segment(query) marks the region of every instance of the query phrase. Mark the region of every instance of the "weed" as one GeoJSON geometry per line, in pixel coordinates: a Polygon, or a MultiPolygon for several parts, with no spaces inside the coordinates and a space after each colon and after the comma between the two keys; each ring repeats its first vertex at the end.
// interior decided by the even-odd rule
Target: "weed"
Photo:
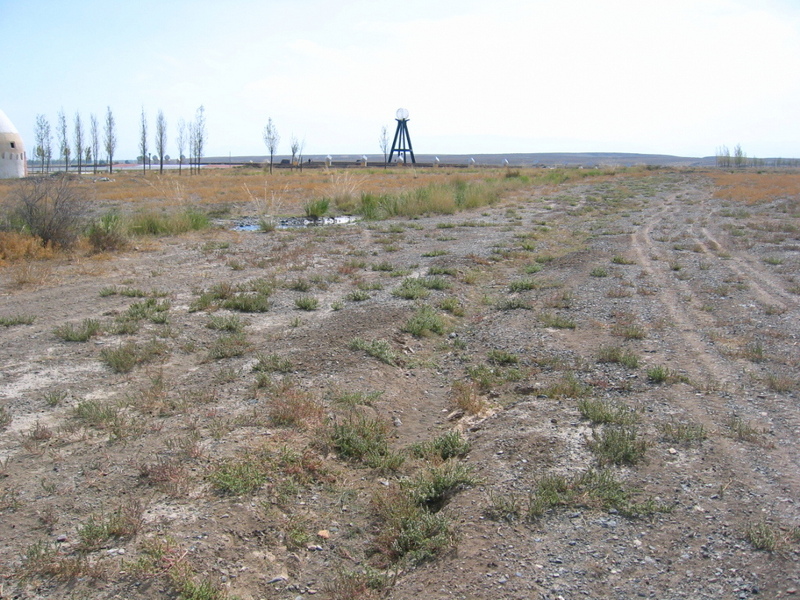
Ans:
{"type": "Polygon", "coordinates": [[[570,372],[564,374],[560,380],[552,384],[544,389],[544,393],[547,397],[556,399],[569,398],[580,398],[586,396],[589,392],[589,388],[578,380],[574,373],[570,372]]]}
{"type": "Polygon", "coordinates": [[[271,373],[275,372],[280,373],[291,373],[294,368],[292,362],[287,358],[282,357],[277,354],[269,354],[267,355],[259,353],[256,358],[257,358],[256,364],[252,368],[252,370],[258,372],[271,373]]]}
{"type": "Polygon", "coordinates": [[[53,332],[55,335],[64,341],[71,342],[84,342],[101,333],[101,327],[100,322],[94,319],[85,319],[78,327],[71,324],[65,324],[55,328],[53,332]]]}
{"type": "Polygon", "coordinates": [[[395,269],[392,263],[388,261],[383,261],[379,263],[374,263],[370,266],[372,271],[383,272],[391,272],[395,269]]]}
{"type": "Polygon", "coordinates": [[[610,332],[615,335],[628,340],[639,340],[644,339],[647,335],[646,330],[641,326],[635,323],[621,323],[614,326],[610,332]]]}
{"type": "Polygon", "coordinates": [[[620,265],[632,265],[637,263],[633,260],[629,259],[620,255],[615,255],[612,259],[612,263],[620,265]]]}
{"type": "Polygon", "coordinates": [[[328,213],[330,206],[330,201],[324,197],[323,199],[311,200],[305,203],[304,210],[306,217],[310,219],[319,219],[328,213]]]}
{"type": "Polygon", "coordinates": [[[92,563],[84,554],[66,555],[57,544],[50,544],[40,540],[28,547],[23,558],[23,563],[20,573],[23,580],[38,576],[65,582],[73,581],[79,578],[99,579],[105,576],[105,571],[98,562],[92,563]]]}
{"type": "Polygon", "coordinates": [[[424,299],[429,295],[429,291],[422,283],[420,279],[416,278],[406,278],[401,283],[401,284],[392,291],[392,295],[400,298],[409,300],[424,299]]]}
{"type": "Polygon", "coordinates": [[[376,600],[384,596],[384,591],[390,589],[394,582],[393,578],[389,573],[385,573],[366,566],[363,572],[342,571],[338,573],[333,581],[326,584],[325,590],[331,600],[376,600]]]}
{"type": "Polygon", "coordinates": [[[505,311],[508,310],[532,310],[532,305],[521,298],[506,298],[498,301],[495,306],[496,309],[505,311]]]}
{"type": "Polygon", "coordinates": [[[658,512],[669,512],[669,507],[650,500],[635,503],[632,498],[632,491],[624,488],[611,471],[606,469],[598,470],[592,469],[570,478],[556,475],[548,475],[539,480],[529,499],[527,517],[532,520],[538,519],[550,510],[562,507],[581,507],[593,509],[614,510],[627,517],[646,516],[658,512]]]}
{"type": "Polygon", "coordinates": [[[411,318],[407,321],[402,330],[418,338],[425,337],[431,334],[443,335],[446,331],[446,320],[429,305],[422,305],[411,318]]]}
{"type": "Polygon", "coordinates": [[[87,231],[87,238],[92,248],[95,252],[104,252],[124,250],[128,245],[128,239],[125,230],[125,225],[121,216],[117,211],[109,211],[102,215],[99,219],[92,221],[87,231]]]}
{"type": "Polygon", "coordinates": [[[131,502],[120,506],[109,515],[90,516],[88,521],[79,528],[77,533],[79,540],[77,548],[80,552],[89,552],[99,549],[107,542],[113,539],[124,540],[134,537],[138,532],[142,523],[143,508],[139,502],[131,502]]]}
{"type": "Polygon", "coordinates": [[[629,465],[635,465],[643,459],[647,446],[647,442],[638,438],[635,428],[628,426],[606,426],[601,431],[593,430],[593,439],[588,441],[589,448],[597,457],[600,464],[629,465]]]}
{"type": "Polygon", "coordinates": [[[423,253],[422,256],[425,257],[436,257],[443,256],[449,254],[449,252],[445,250],[441,249],[435,249],[437,250],[433,250],[423,253]]]}
{"type": "Polygon", "coordinates": [[[557,314],[549,313],[542,313],[539,317],[545,327],[560,329],[576,329],[576,323],[572,319],[557,314]]]}
{"type": "Polygon", "coordinates": [[[319,305],[319,300],[312,296],[305,295],[295,299],[295,305],[299,310],[310,311],[314,311],[318,309],[319,305]]]}
{"type": "Polygon", "coordinates": [[[620,364],[628,368],[634,369],[638,367],[639,360],[637,355],[619,346],[603,346],[599,349],[597,361],[600,363],[615,363],[620,364]]]}
{"type": "Polygon", "coordinates": [[[119,418],[120,411],[119,407],[108,403],[104,403],[94,400],[86,400],[78,403],[73,410],[73,416],[85,425],[100,428],[104,428],[108,426],[119,418]]]}
{"type": "Polygon", "coordinates": [[[617,404],[606,400],[598,399],[581,399],[578,404],[578,408],[582,417],[595,424],[631,425],[636,422],[636,413],[624,405],[617,404]]]}
{"type": "Polygon", "coordinates": [[[439,308],[457,317],[464,316],[465,312],[464,308],[460,302],[457,298],[452,296],[443,299],[438,303],[439,308]]]}
{"type": "Polygon", "coordinates": [[[330,437],[332,445],[342,458],[365,462],[369,464],[377,462],[380,457],[390,455],[390,451],[387,438],[390,427],[385,421],[371,418],[361,414],[349,414],[342,422],[334,421],[331,426],[330,437]]]}
{"type": "Polygon", "coordinates": [[[105,348],[101,350],[100,355],[101,360],[115,373],[128,373],[137,365],[153,361],[158,357],[166,354],[167,348],[164,343],[152,339],[151,341],[144,344],[137,344],[133,342],[125,343],[113,348],[105,348]]]}
{"type": "Polygon", "coordinates": [[[766,551],[772,553],[777,549],[779,539],[775,528],[764,521],[760,521],[748,525],[745,531],[745,539],[757,550],[766,551]]]}
{"type": "Polygon", "coordinates": [[[741,417],[733,416],[728,422],[728,426],[734,438],[744,441],[756,443],[761,442],[761,437],[764,432],[754,427],[748,422],[744,421],[741,417]]]}
{"type": "Polygon", "coordinates": [[[657,365],[647,370],[648,381],[655,384],[664,383],[671,383],[669,384],[680,382],[685,383],[689,382],[688,377],[680,374],[662,365],[657,365]]]}
{"type": "Polygon", "coordinates": [[[336,404],[352,407],[360,405],[374,406],[375,402],[383,395],[383,391],[369,392],[354,391],[356,392],[340,392],[333,395],[331,401],[336,404]]]}
{"type": "Polygon", "coordinates": [[[661,425],[662,438],[666,441],[672,443],[677,443],[692,444],[696,442],[701,442],[707,438],[707,433],[704,426],[701,424],[672,421],[661,425]]]}
{"type": "Polygon", "coordinates": [[[239,316],[235,315],[211,315],[206,325],[210,329],[221,331],[226,331],[234,333],[238,333],[242,331],[245,326],[239,316]]]}
{"type": "Polygon", "coordinates": [[[538,285],[536,281],[531,279],[523,279],[512,282],[508,289],[510,293],[517,293],[525,291],[536,289],[538,285]]]}
{"type": "Polygon", "coordinates": [[[215,360],[219,360],[225,358],[233,358],[239,356],[243,356],[251,350],[252,346],[247,340],[247,336],[240,331],[226,335],[220,336],[212,342],[208,349],[208,358],[215,360]]]}
{"type": "Polygon", "coordinates": [[[346,295],[345,298],[348,301],[355,302],[359,302],[368,300],[372,297],[367,291],[359,290],[353,290],[346,295]]]}
{"type": "Polygon", "coordinates": [[[266,312],[270,310],[271,304],[269,297],[270,293],[257,293],[253,294],[247,293],[239,293],[223,301],[221,305],[224,308],[241,312],[254,313],[266,312]]]}
{"type": "Polygon", "coordinates": [[[415,457],[420,458],[430,459],[434,458],[445,461],[452,458],[460,458],[466,456],[470,449],[470,444],[457,429],[445,433],[431,441],[418,443],[411,446],[410,451],[415,457]]]}
{"type": "Polygon", "coordinates": [[[11,414],[9,412],[6,406],[0,406],[0,432],[4,429],[9,425],[12,420],[11,414]]]}
{"type": "Polygon", "coordinates": [[[381,529],[374,539],[375,551],[389,563],[395,563],[403,559],[412,564],[420,563],[434,558],[452,546],[456,538],[449,520],[441,514],[430,512],[416,503],[404,493],[396,490],[389,490],[384,493],[376,495],[373,499],[372,504],[375,520],[381,529]]]}
{"type": "Polygon", "coordinates": [[[289,383],[285,383],[273,391],[267,410],[271,422],[276,426],[291,427],[299,429],[307,429],[319,423],[322,419],[324,411],[323,407],[306,393],[298,389],[289,383]]]}
{"type": "Polygon", "coordinates": [[[15,315],[11,316],[5,317],[0,317],[0,326],[5,327],[9,327],[19,325],[29,325],[33,323],[35,319],[35,317],[27,315],[15,315]]]}
{"type": "Polygon", "coordinates": [[[769,390],[779,393],[785,393],[793,390],[798,387],[798,382],[790,377],[780,375],[772,373],[768,373],[765,379],[765,384],[769,390]]]}
{"type": "Polygon", "coordinates": [[[739,355],[743,358],[752,362],[757,363],[766,361],[767,359],[763,346],[760,342],[753,342],[748,344],[740,351],[739,355]]]}
{"type": "Polygon", "coordinates": [[[456,381],[451,384],[450,394],[453,404],[459,409],[470,415],[480,414],[486,407],[486,401],[480,396],[478,384],[472,381],[466,382],[460,381],[456,381]]]}
{"type": "Polygon", "coordinates": [[[527,274],[535,274],[543,270],[543,266],[538,263],[533,263],[525,266],[522,270],[527,274]]]}
{"type": "Polygon", "coordinates": [[[238,496],[255,493],[268,479],[270,468],[268,463],[263,456],[246,455],[222,462],[212,467],[207,477],[213,488],[222,495],[238,496]]]}
{"type": "Polygon", "coordinates": [[[63,402],[68,396],[68,392],[64,390],[50,390],[43,395],[43,399],[47,405],[53,407],[57,406],[63,402]]]}
{"type": "Polygon", "coordinates": [[[489,501],[488,505],[484,510],[484,515],[491,520],[496,521],[503,521],[511,523],[517,520],[523,513],[522,501],[519,495],[513,494],[504,495],[490,490],[488,499],[489,501]]]}
{"type": "Polygon", "coordinates": [[[364,351],[369,355],[389,365],[394,365],[398,364],[398,358],[396,354],[392,349],[388,341],[381,339],[366,340],[357,336],[350,342],[349,346],[351,350],[364,351]]]}
{"type": "Polygon", "coordinates": [[[775,266],[782,265],[783,263],[783,259],[779,257],[765,257],[763,260],[764,263],[770,265],[775,266]]]}
{"type": "Polygon", "coordinates": [[[594,267],[590,272],[590,276],[600,278],[609,276],[608,275],[608,270],[602,267],[594,267]]]}
{"type": "Polygon", "coordinates": [[[477,480],[472,474],[471,469],[466,465],[454,460],[449,460],[439,465],[431,466],[412,478],[401,482],[402,487],[410,499],[417,504],[425,507],[434,512],[440,510],[452,496],[460,490],[477,484],[477,480]]]}
{"type": "Polygon", "coordinates": [[[518,364],[519,358],[514,354],[501,350],[491,349],[487,354],[487,359],[489,363],[499,366],[509,366],[518,364]]]}

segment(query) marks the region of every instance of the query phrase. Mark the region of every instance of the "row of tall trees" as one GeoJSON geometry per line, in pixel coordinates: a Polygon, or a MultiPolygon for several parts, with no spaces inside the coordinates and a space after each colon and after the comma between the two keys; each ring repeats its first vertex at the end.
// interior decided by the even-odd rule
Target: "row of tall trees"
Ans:
{"type": "MultiPolygon", "coordinates": [[[[73,135],[70,140],[66,115],[62,109],[58,113],[55,125],[56,149],[65,169],[69,171],[70,161],[74,156],[78,173],[82,172],[84,165],[92,165],[93,173],[97,172],[100,162],[101,133],[98,119],[95,114],[90,115],[89,130],[85,130],[80,114],[76,112],[73,123],[73,135]]],[[[53,129],[45,116],[39,113],[36,118],[34,155],[39,159],[42,172],[49,172],[53,155],[53,129]]],[[[109,106],[104,121],[104,129],[102,133],[102,145],[108,160],[109,173],[113,168],[113,157],[116,150],[116,122],[109,106]]]]}
{"type": "MultiPolygon", "coordinates": [[[[81,173],[91,165],[92,172],[97,173],[105,161],[109,173],[113,172],[114,158],[117,146],[117,134],[116,121],[111,108],[107,108],[102,130],[97,116],[91,113],[87,130],[79,112],[75,112],[71,137],[65,112],[60,109],[53,127],[44,115],[38,114],[36,118],[34,155],[40,162],[42,173],[50,171],[54,156],[58,156],[65,171],[69,171],[71,164],[81,173]],[[101,157],[101,148],[104,153],[101,157]]],[[[197,110],[194,119],[187,123],[183,118],[178,121],[176,143],[179,157],[178,161],[180,174],[185,160],[184,153],[188,146],[190,172],[199,172],[207,137],[205,110],[202,104],[197,110]]],[[[164,163],[170,159],[167,154],[168,126],[163,111],[159,110],[156,118],[153,144],[159,167],[159,172],[163,172],[164,163]]],[[[144,170],[148,165],[149,140],[147,116],[143,106],[141,113],[139,147],[144,170]]]]}
{"type": "Polygon", "coordinates": [[[715,157],[717,166],[724,168],[765,167],[796,167],[800,166],[800,159],[788,159],[782,158],[768,159],[761,159],[754,157],[748,157],[739,144],[734,147],[732,155],[727,146],[723,145],[717,148],[715,157]]]}

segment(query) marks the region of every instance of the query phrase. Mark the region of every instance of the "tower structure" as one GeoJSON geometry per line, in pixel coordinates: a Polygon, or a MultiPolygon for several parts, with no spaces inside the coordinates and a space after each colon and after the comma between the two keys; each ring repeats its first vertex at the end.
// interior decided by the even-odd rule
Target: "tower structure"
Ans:
{"type": "Polygon", "coordinates": [[[27,160],[23,142],[19,133],[13,124],[3,111],[0,109],[0,179],[19,178],[25,177],[27,173],[27,160]]]}
{"type": "Polygon", "coordinates": [[[410,137],[407,124],[409,115],[408,109],[403,108],[399,108],[396,112],[397,127],[388,160],[390,164],[396,152],[399,159],[401,157],[404,163],[408,163],[407,156],[410,154],[411,162],[415,164],[416,162],[410,137]]]}

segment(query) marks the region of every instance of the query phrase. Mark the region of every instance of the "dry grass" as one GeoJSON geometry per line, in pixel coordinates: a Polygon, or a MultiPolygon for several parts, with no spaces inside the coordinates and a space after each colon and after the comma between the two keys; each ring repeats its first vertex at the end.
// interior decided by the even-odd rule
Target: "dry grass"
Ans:
{"type": "Polygon", "coordinates": [[[800,193],[800,172],[781,173],[737,172],[714,171],[709,174],[715,185],[714,197],[749,204],[756,204],[770,201],[781,198],[796,198],[800,193]]]}
{"type": "Polygon", "coordinates": [[[51,245],[43,245],[39,239],[30,235],[6,231],[0,233],[0,266],[13,262],[23,260],[41,260],[54,258],[58,253],[56,249],[51,245]]]}

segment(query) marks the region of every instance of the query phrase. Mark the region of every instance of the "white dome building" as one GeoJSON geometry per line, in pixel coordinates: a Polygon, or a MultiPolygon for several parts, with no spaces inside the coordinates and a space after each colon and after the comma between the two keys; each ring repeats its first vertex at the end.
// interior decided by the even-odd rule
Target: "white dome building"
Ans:
{"type": "Polygon", "coordinates": [[[2,110],[0,110],[0,179],[17,178],[25,177],[27,173],[27,164],[26,155],[23,142],[21,137],[14,125],[2,110]]]}

